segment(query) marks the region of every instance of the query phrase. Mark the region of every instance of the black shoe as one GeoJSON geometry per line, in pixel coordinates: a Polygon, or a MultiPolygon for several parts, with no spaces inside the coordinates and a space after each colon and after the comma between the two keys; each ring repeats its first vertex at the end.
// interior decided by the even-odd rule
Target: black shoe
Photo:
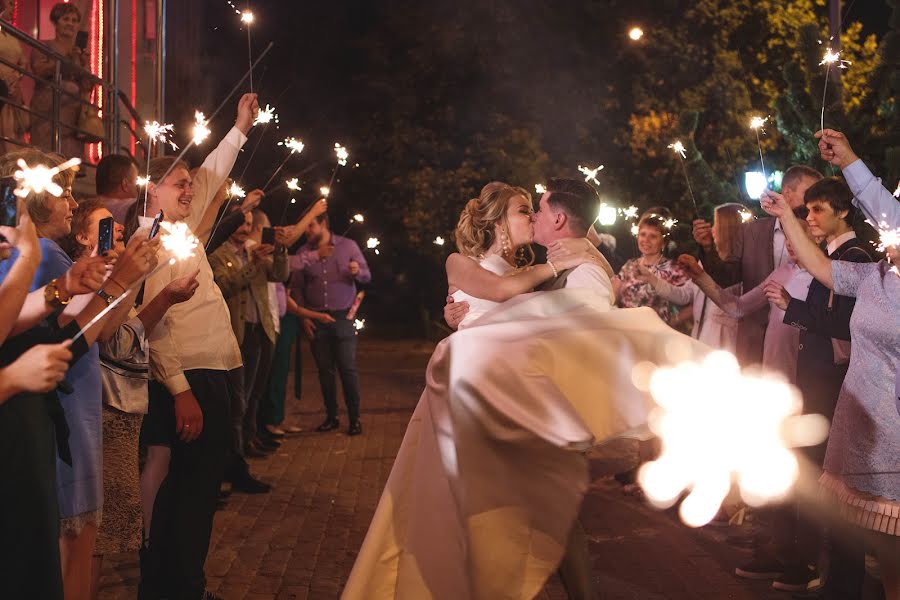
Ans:
{"type": "Polygon", "coordinates": [[[793,592],[806,592],[810,582],[817,578],[815,571],[811,570],[806,565],[795,567],[789,567],[785,569],[784,573],[773,581],[772,587],[777,590],[793,592]]]}
{"type": "Polygon", "coordinates": [[[362,429],[360,421],[357,420],[351,423],[348,430],[348,436],[354,436],[362,434],[362,429]]]}
{"type": "Polygon", "coordinates": [[[274,439],[262,437],[258,437],[253,440],[254,444],[264,451],[269,452],[273,452],[281,447],[281,443],[274,440],[274,439]]]}
{"type": "Polygon", "coordinates": [[[784,573],[784,568],[783,564],[774,559],[762,557],[755,557],[751,562],[735,569],[735,574],[740,577],[747,579],[758,580],[775,579],[781,577],[784,573]]]}
{"type": "Polygon", "coordinates": [[[244,456],[247,458],[262,458],[266,457],[270,454],[255,444],[252,440],[246,446],[244,450],[244,456]]]}
{"type": "Polygon", "coordinates": [[[321,425],[316,428],[316,432],[326,432],[334,430],[339,427],[339,418],[327,418],[321,425]]]}
{"type": "Polygon", "coordinates": [[[271,485],[263,482],[255,478],[247,472],[243,477],[237,478],[232,482],[232,490],[238,492],[249,494],[256,494],[267,493],[271,491],[271,485]]]}

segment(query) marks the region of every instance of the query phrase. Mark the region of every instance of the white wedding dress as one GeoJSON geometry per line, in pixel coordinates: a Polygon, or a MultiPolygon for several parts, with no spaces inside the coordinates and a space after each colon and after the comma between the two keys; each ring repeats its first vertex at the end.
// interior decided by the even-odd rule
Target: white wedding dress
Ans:
{"type": "MultiPolygon", "coordinates": [[[[498,305],[457,292],[453,298],[470,302],[471,311],[459,331],[438,344],[426,370],[426,386],[412,417],[376,511],[342,596],[347,599],[410,600],[528,599],[537,595],[559,564],[588,483],[588,467],[582,452],[593,444],[643,430],[653,404],[649,394],[634,386],[631,371],[642,360],[662,365],[683,359],[697,359],[709,349],[670,328],[649,308],[598,311],[590,289],[567,289],[526,294],[498,305]]],[[[499,275],[511,270],[505,262],[488,258],[481,265],[499,275]]]]}

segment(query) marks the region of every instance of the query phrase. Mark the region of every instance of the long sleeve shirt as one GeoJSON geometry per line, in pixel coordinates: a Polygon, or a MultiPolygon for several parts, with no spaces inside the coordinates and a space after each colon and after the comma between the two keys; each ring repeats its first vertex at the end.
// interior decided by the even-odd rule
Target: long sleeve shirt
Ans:
{"type": "MultiPolygon", "coordinates": [[[[230,315],[221,292],[216,284],[205,252],[201,246],[195,250],[197,256],[167,264],[171,256],[162,248],[159,252],[159,263],[165,265],[145,283],[145,301],[149,301],[173,280],[190,274],[199,268],[198,288],[188,301],[173,306],[149,336],[151,377],[164,384],[172,395],[189,390],[190,386],[183,372],[195,369],[230,370],[242,366],[240,351],[232,329],[223,325],[230,322],[230,315]]],[[[232,169],[241,147],[248,139],[238,129],[232,128],[213,152],[209,154],[193,179],[194,196],[191,215],[184,221],[191,230],[196,228],[216,193],[232,169]]]]}
{"type": "Polygon", "coordinates": [[[320,259],[316,246],[310,243],[303,246],[291,259],[292,282],[291,283],[292,295],[297,302],[313,310],[322,311],[341,311],[349,309],[353,302],[357,292],[356,283],[369,283],[371,279],[370,269],[358,245],[353,240],[340,236],[332,235],[333,250],[330,256],[320,259]],[[359,271],[355,277],[350,273],[350,261],[359,263],[359,271]]]}
{"type": "Polygon", "coordinates": [[[843,169],[843,173],[847,183],[854,195],[853,204],[862,210],[868,221],[877,227],[883,222],[887,224],[888,228],[900,228],[900,203],[882,183],[881,179],[875,177],[862,160],[858,159],[843,169]]]}

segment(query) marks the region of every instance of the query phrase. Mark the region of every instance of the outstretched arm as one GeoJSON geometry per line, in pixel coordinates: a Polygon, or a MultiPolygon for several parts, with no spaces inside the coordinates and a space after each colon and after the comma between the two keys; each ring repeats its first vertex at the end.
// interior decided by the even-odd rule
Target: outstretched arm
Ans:
{"type": "Polygon", "coordinates": [[[767,190],[760,199],[761,206],[768,214],[779,218],[786,237],[790,241],[799,262],[813,277],[832,290],[834,286],[831,267],[831,261],[821,250],[806,234],[787,202],[781,194],[767,190]]]}
{"type": "Polygon", "coordinates": [[[493,273],[483,268],[475,261],[458,253],[453,253],[447,258],[446,265],[449,285],[451,289],[460,289],[472,296],[496,302],[503,302],[520,294],[527,293],[540,284],[554,276],[553,268],[547,264],[538,265],[507,276],[501,276],[493,273]]]}

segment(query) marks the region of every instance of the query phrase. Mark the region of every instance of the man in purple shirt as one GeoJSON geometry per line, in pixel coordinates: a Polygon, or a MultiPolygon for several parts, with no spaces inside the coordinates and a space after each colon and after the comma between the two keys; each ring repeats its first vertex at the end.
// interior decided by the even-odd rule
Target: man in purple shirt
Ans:
{"type": "Polygon", "coordinates": [[[331,315],[336,320],[332,323],[315,323],[309,319],[304,319],[304,329],[311,341],[311,349],[317,365],[321,389],[326,410],[326,419],[316,430],[322,432],[338,429],[336,372],[340,375],[349,421],[348,435],[358,435],[362,433],[359,417],[360,396],[356,359],[356,332],[353,321],[346,316],[357,295],[356,282],[366,284],[371,281],[370,270],[359,247],[353,240],[335,235],[330,231],[328,215],[322,214],[311,222],[306,230],[307,242],[291,259],[292,279],[291,286],[293,298],[302,306],[331,315]]]}

